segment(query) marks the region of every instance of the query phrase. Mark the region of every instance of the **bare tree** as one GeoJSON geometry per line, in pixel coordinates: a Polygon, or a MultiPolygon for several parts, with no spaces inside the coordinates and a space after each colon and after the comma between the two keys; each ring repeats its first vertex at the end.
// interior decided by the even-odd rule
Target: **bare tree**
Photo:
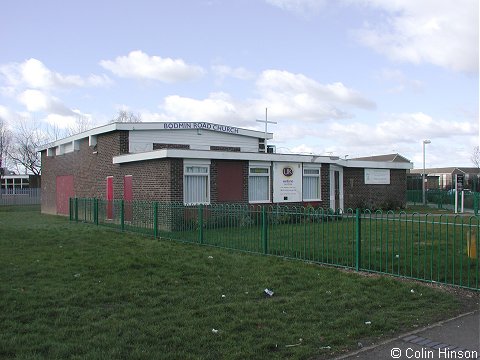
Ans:
{"type": "Polygon", "coordinates": [[[55,141],[66,137],[70,135],[70,130],[68,129],[61,128],[56,124],[49,124],[45,126],[45,131],[47,135],[46,135],[49,141],[55,141]]]}
{"type": "Polygon", "coordinates": [[[475,146],[472,153],[471,160],[476,167],[479,168],[480,168],[480,146],[475,146]]]}
{"type": "Polygon", "coordinates": [[[83,115],[78,114],[75,124],[69,128],[66,132],[68,137],[69,136],[74,135],[88,130],[92,128],[93,127],[92,122],[90,117],[83,115]]]}
{"type": "Polygon", "coordinates": [[[19,173],[32,173],[36,175],[40,174],[41,169],[40,162],[40,154],[35,150],[41,145],[45,143],[49,140],[44,132],[42,132],[35,121],[29,121],[25,119],[19,120],[17,129],[13,132],[12,141],[7,153],[9,159],[14,165],[19,173]]]}
{"type": "Polygon", "coordinates": [[[6,123],[1,117],[0,120],[0,175],[3,171],[4,170],[2,169],[7,167],[6,161],[7,163],[7,156],[11,141],[12,134],[11,133],[7,128],[6,123]]]}
{"type": "Polygon", "coordinates": [[[125,110],[119,110],[115,117],[110,120],[110,123],[119,122],[128,122],[137,123],[142,122],[141,115],[140,113],[136,113],[136,114],[131,111],[125,110]]]}

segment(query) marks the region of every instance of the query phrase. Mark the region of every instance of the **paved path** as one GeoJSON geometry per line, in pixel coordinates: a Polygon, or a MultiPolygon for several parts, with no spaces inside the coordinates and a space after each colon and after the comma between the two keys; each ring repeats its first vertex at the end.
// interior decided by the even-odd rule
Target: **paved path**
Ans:
{"type": "Polygon", "coordinates": [[[480,309],[430,326],[401,336],[397,338],[336,358],[336,360],[344,359],[353,360],[377,360],[400,359],[480,359],[480,309]]]}

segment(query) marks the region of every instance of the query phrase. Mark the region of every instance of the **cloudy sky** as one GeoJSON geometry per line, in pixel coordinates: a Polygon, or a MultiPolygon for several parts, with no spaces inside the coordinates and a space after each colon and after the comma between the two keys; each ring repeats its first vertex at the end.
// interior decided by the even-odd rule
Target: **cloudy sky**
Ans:
{"type": "Polygon", "coordinates": [[[71,127],[79,119],[98,125],[106,124],[121,108],[140,113],[143,121],[204,121],[262,130],[262,125],[255,119],[263,119],[268,108],[269,119],[278,123],[269,127],[279,152],[311,153],[355,157],[397,152],[413,161],[416,167],[422,167],[422,140],[429,139],[433,142],[426,147],[426,167],[447,166],[473,166],[470,159],[473,147],[479,144],[479,1],[475,0],[239,0],[112,1],[15,0],[3,2],[0,13],[0,116],[13,128],[19,119],[34,121],[41,126],[71,127]]]}

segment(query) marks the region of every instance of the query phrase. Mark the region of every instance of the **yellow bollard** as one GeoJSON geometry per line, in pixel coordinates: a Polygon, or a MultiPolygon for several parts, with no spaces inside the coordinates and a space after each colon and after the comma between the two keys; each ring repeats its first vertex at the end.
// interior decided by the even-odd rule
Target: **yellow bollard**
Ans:
{"type": "Polygon", "coordinates": [[[471,259],[476,259],[477,255],[476,236],[476,231],[474,227],[467,232],[467,256],[471,259]]]}

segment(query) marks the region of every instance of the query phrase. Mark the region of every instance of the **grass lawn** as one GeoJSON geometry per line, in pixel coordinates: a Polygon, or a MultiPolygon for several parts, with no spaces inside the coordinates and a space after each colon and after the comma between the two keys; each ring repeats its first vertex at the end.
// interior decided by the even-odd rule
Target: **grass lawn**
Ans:
{"type": "Polygon", "coordinates": [[[465,311],[477,305],[478,296],[464,297],[421,284],[374,276],[365,276],[297,261],[167,241],[156,241],[140,235],[116,232],[107,228],[91,225],[70,223],[66,218],[40,215],[36,207],[0,207],[0,352],[0,358],[33,359],[282,359],[330,358],[357,347],[359,340],[364,345],[465,311]],[[274,291],[273,297],[266,297],[263,292],[266,287],[274,291]]]}
{"type": "Polygon", "coordinates": [[[408,213],[412,213],[416,212],[424,214],[428,213],[433,214],[454,214],[454,210],[452,210],[448,208],[438,208],[438,206],[413,205],[409,204],[405,210],[408,213]]]}

